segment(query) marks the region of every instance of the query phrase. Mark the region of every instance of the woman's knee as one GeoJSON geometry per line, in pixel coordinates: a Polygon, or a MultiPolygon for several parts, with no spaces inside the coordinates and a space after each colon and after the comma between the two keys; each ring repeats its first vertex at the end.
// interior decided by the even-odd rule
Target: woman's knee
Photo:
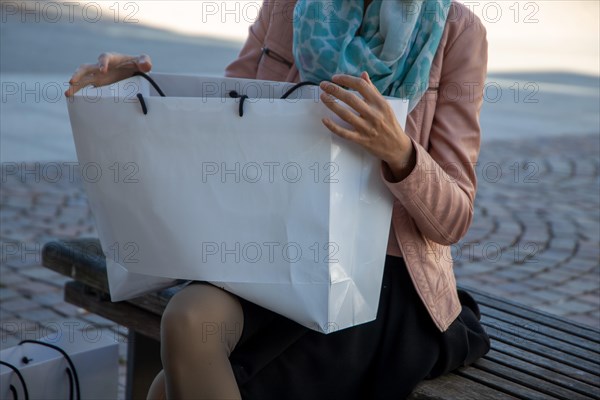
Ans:
{"type": "Polygon", "coordinates": [[[151,385],[147,396],[147,400],[166,400],[166,386],[165,381],[164,370],[161,370],[157,375],[153,381],[151,385]]]}
{"type": "Polygon", "coordinates": [[[196,345],[207,351],[225,349],[228,356],[233,350],[241,335],[243,327],[243,314],[240,303],[236,297],[225,291],[209,284],[192,284],[182,290],[173,297],[168,304],[163,314],[161,322],[161,333],[163,344],[170,343],[175,345],[183,343],[185,339],[194,341],[196,345]]]}

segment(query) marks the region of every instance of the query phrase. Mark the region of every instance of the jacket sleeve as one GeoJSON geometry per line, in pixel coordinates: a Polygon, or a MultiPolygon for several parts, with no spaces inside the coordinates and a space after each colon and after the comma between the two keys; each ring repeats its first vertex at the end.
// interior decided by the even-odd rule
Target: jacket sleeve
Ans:
{"type": "Polygon", "coordinates": [[[475,169],[480,147],[480,131],[479,114],[483,101],[484,85],[487,72],[487,46],[486,29],[477,17],[458,36],[453,43],[448,43],[444,53],[437,103],[430,133],[429,152],[414,140],[410,138],[416,152],[416,163],[409,175],[399,182],[393,183],[388,165],[382,162],[382,173],[384,181],[394,195],[411,215],[420,231],[431,240],[443,245],[450,245],[459,241],[467,232],[471,224],[474,211],[473,207],[477,184],[475,169]]]}
{"type": "Polygon", "coordinates": [[[254,79],[256,78],[259,62],[262,55],[262,47],[269,23],[271,14],[272,5],[269,0],[265,0],[262,5],[259,15],[255,22],[249,28],[249,32],[248,37],[237,59],[227,66],[225,70],[225,76],[228,77],[254,79]]]}

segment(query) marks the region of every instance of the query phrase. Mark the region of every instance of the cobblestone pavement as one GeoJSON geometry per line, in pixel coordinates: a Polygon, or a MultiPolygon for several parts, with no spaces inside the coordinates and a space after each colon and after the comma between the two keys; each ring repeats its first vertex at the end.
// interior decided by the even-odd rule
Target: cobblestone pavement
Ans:
{"type": "MultiPolygon", "coordinates": [[[[552,313],[564,316],[578,322],[600,328],[600,146],[598,134],[534,140],[488,142],[482,150],[477,168],[479,187],[476,200],[474,221],[466,237],[451,249],[459,284],[474,287],[552,313]]],[[[62,286],[68,279],[41,267],[40,250],[45,242],[61,238],[95,237],[95,228],[80,178],[71,164],[59,162],[40,164],[2,164],[2,174],[0,244],[2,248],[0,274],[0,348],[10,347],[21,339],[41,337],[63,326],[78,330],[96,328],[120,340],[122,366],[120,392],[122,398],[124,387],[124,364],[126,356],[125,329],[62,301],[62,286]]]]}
{"type": "Polygon", "coordinates": [[[471,286],[555,314],[567,317],[578,322],[600,328],[600,137],[596,135],[488,143],[482,150],[477,168],[479,185],[475,203],[475,215],[469,233],[452,249],[458,283],[467,286],[471,286]]]}

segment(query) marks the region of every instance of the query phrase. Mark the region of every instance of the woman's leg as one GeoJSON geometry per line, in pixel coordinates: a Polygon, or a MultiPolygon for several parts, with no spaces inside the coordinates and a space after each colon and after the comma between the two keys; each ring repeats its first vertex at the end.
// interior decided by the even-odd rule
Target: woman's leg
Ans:
{"type": "MultiPolygon", "coordinates": [[[[196,283],[188,286],[175,295],[168,304],[162,317],[161,326],[161,355],[164,371],[164,383],[168,399],[242,399],[229,361],[229,356],[235,347],[241,335],[243,326],[243,312],[240,304],[236,297],[217,287],[203,283],[196,283]]],[[[160,388],[161,377],[157,376],[152,389],[160,388]]],[[[155,392],[160,393],[160,389],[155,392]]]]}
{"type": "Polygon", "coordinates": [[[165,383],[164,372],[162,369],[157,375],[152,383],[147,396],[147,400],[166,400],[166,390],[165,383]]]}

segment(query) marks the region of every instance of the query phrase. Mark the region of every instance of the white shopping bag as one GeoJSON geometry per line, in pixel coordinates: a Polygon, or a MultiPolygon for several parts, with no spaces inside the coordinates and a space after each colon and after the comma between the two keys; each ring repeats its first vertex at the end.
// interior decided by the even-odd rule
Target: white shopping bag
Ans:
{"type": "MultiPolygon", "coordinates": [[[[323,116],[342,122],[319,101],[319,87],[300,86],[285,100],[279,99],[293,84],[276,82],[153,73],[152,77],[167,96],[161,98],[147,80],[137,76],[107,87],[81,92],[67,103],[82,174],[108,265],[112,300],[124,299],[179,279],[209,281],[255,303],[287,317],[307,327],[326,333],[373,320],[376,316],[394,198],[380,179],[380,162],[363,149],[330,133],[320,121],[323,116]],[[136,283],[140,274],[148,276],[141,287],[136,283]]],[[[400,99],[388,99],[401,125],[405,124],[408,102],[400,99]]]]}
{"type": "Polygon", "coordinates": [[[50,334],[39,340],[41,344],[28,341],[0,352],[0,399],[28,398],[32,400],[61,399],[116,399],[118,394],[118,344],[114,337],[103,335],[101,330],[93,333],[74,331],[50,334]],[[44,342],[66,352],[66,357],[57,349],[43,345],[44,342]]]}

